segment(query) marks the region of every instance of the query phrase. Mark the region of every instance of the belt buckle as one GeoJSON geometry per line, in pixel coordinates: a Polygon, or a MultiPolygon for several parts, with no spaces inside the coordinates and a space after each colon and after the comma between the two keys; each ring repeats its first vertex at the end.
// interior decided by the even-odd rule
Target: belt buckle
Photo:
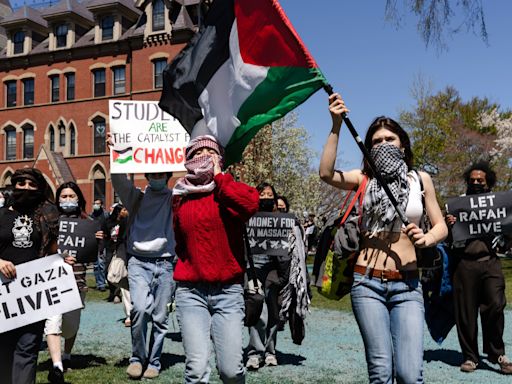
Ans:
{"type": "Polygon", "coordinates": [[[381,283],[386,283],[388,282],[388,278],[386,277],[387,273],[388,270],[382,270],[381,277],[381,283]]]}

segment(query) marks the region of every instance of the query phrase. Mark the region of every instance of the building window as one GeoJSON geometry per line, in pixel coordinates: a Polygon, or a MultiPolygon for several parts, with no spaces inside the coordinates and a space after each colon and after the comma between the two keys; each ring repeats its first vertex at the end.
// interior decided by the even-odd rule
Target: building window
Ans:
{"type": "Polygon", "coordinates": [[[93,121],[94,129],[94,154],[101,153],[106,153],[105,137],[106,139],[106,126],[105,119],[101,118],[98,118],[93,121]]]}
{"type": "Polygon", "coordinates": [[[56,27],[55,31],[56,41],[56,47],[58,48],[62,48],[67,46],[67,40],[68,28],[66,24],[60,24],[56,27]]]}
{"type": "Polygon", "coordinates": [[[21,31],[17,31],[19,32],[14,33],[13,40],[13,46],[14,44],[13,53],[16,54],[20,54],[24,53],[24,52],[25,32],[21,31]]]}
{"type": "Polygon", "coordinates": [[[101,97],[106,95],[105,91],[106,87],[105,86],[106,81],[105,78],[105,69],[98,69],[93,72],[94,78],[94,97],[101,97]]]}
{"type": "Polygon", "coordinates": [[[60,80],[59,75],[55,75],[50,77],[51,87],[51,102],[57,102],[59,101],[60,91],[60,80]]]}
{"type": "Polygon", "coordinates": [[[49,130],[50,142],[50,151],[54,151],[55,149],[55,131],[53,127],[54,126],[50,126],[49,130]]]}
{"type": "Polygon", "coordinates": [[[32,78],[28,79],[24,79],[23,82],[24,104],[25,105],[33,105],[34,103],[34,80],[35,79],[32,78]]]}
{"type": "Polygon", "coordinates": [[[6,106],[9,107],[15,107],[16,105],[16,99],[17,93],[16,80],[11,80],[13,81],[9,81],[5,82],[6,88],[6,95],[7,93],[6,102],[6,106]]]}
{"type": "Polygon", "coordinates": [[[164,16],[165,12],[165,8],[164,1],[162,0],[153,0],[152,7],[152,29],[153,31],[157,31],[164,30],[165,26],[164,16]]]}
{"type": "Polygon", "coordinates": [[[156,59],[158,60],[154,60],[154,88],[162,88],[163,86],[163,72],[165,68],[167,65],[167,60],[165,59],[156,59]]]}
{"type": "Polygon", "coordinates": [[[16,158],[16,130],[14,129],[9,129],[5,131],[6,133],[6,160],[15,160],[16,158]]]}
{"type": "Polygon", "coordinates": [[[64,125],[62,121],[61,121],[58,126],[59,136],[59,146],[62,148],[64,148],[66,144],[66,130],[64,125]]]}
{"type": "Polygon", "coordinates": [[[75,99],[75,74],[73,73],[67,73],[65,74],[66,80],[66,100],[70,101],[75,99]]]}
{"type": "Polygon", "coordinates": [[[23,130],[23,157],[27,159],[30,159],[34,157],[34,129],[31,125],[27,125],[23,130]]]}
{"type": "Polygon", "coordinates": [[[102,41],[111,40],[113,39],[114,23],[114,17],[110,15],[106,16],[101,19],[102,40],[102,41]]]}
{"type": "Polygon", "coordinates": [[[117,68],[113,68],[113,76],[114,80],[113,82],[114,89],[113,91],[114,95],[124,94],[126,89],[125,86],[125,67],[115,67],[117,68]]]}
{"type": "Polygon", "coordinates": [[[70,155],[75,155],[76,153],[76,132],[73,124],[71,124],[70,129],[70,152],[69,150],[70,155]]]}
{"type": "Polygon", "coordinates": [[[106,183],[104,178],[100,179],[101,178],[96,179],[95,177],[94,182],[94,200],[96,200],[100,199],[105,202],[106,183]]]}

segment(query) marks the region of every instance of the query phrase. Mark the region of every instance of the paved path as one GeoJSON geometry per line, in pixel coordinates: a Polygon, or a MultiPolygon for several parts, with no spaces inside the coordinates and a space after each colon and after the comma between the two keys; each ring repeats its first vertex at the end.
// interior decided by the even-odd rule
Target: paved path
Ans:
{"type": "MultiPolygon", "coordinates": [[[[278,352],[279,367],[265,368],[248,374],[248,383],[316,383],[367,383],[367,376],[362,341],[355,321],[351,313],[335,311],[313,309],[307,321],[306,338],[301,346],[293,345],[288,329],[278,335],[278,352]]],[[[81,327],[74,353],[85,356],[92,362],[96,360],[107,364],[118,365],[126,365],[130,349],[130,330],[122,325],[123,315],[121,304],[117,305],[103,302],[88,302],[83,314],[81,327]]],[[[496,372],[496,366],[487,364],[484,359],[483,368],[471,374],[463,374],[458,367],[462,358],[459,349],[454,329],[440,348],[425,331],[425,355],[424,374],[426,383],[441,383],[445,384],[466,382],[499,384],[512,382],[512,378],[504,376],[496,372]]],[[[178,383],[184,368],[184,356],[177,324],[175,317],[171,315],[169,334],[164,346],[163,364],[164,369],[160,378],[153,382],[178,383]]],[[[506,311],[506,324],[505,343],[510,355],[512,355],[512,311],[506,311]]],[[[215,368],[212,377],[212,383],[219,383],[215,368]]]]}

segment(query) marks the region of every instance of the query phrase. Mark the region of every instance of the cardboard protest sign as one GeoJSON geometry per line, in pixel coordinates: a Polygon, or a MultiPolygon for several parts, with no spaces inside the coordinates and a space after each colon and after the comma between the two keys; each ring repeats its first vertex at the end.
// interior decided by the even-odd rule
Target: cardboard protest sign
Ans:
{"type": "Polygon", "coordinates": [[[182,126],[177,119],[160,109],[157,101],[109,100],[109,122],[113,145],[110,158],[110,173],[137,173],[185,171],[184,165],[185,157],[185,148],[190,139],[189,135],[182,126]]]}
{"type": "Polygon", "coordinates": [[[95,233],[99,230],[99,224],[97,221],[75,218],[61,218],[59,220],[58,253],[62,253],[65,252],[77,258],[77,262],[81,263],[96,262],[98,251],[98,241],[95,237],[95,233]]]}
{"type": "Polygon", "coordinates": [[[290,247],[288,237],[293,228],[296,224],[296,219],[294,215],[286,213],[275,213],[259,212],[250,218],[247,226],[247,230],[250,248],[252,254],[264,254],[272,256],[284,256],[288,254],[290,247]]]}
{"type": "Polygon", "coordinates": [[[493,235],[508,234],[512,233],[512,192],[509,191],[505,192],[500,192],[472,195],[454,198],[449,199],[447,205],[448,213],[456,217],[456,221],[452,229],[452,234],[454,242],[458,242],[473,238],[479,238],[486,235],[493,235]]]}
{"type": "Polygon", "coordinates": [[[82,303],[71,265],[65,263],[60,255],[47,256],[33,261],[17,265],[16,270],[17,277],[13,280],[8,280],[0,273],[0,333],[4,332],[46,319],[55,315],[68,312],[82,307],[82,303]]]}

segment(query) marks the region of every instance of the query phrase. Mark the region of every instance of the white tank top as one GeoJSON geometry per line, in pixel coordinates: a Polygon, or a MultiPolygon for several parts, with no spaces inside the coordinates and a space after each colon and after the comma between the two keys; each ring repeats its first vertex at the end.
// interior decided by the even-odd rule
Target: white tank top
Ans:
{"type": "Polygon", "coordinates": [[[409,197],[407,206],[405,214],[408,219],[410,223],[413,223],[419,226],[420,221],[423,214],[422,194],[421,185],[419,178],[420,176],[418,172],[414,171],[410,171],[408,174],[409,188],[409,197]]]}

